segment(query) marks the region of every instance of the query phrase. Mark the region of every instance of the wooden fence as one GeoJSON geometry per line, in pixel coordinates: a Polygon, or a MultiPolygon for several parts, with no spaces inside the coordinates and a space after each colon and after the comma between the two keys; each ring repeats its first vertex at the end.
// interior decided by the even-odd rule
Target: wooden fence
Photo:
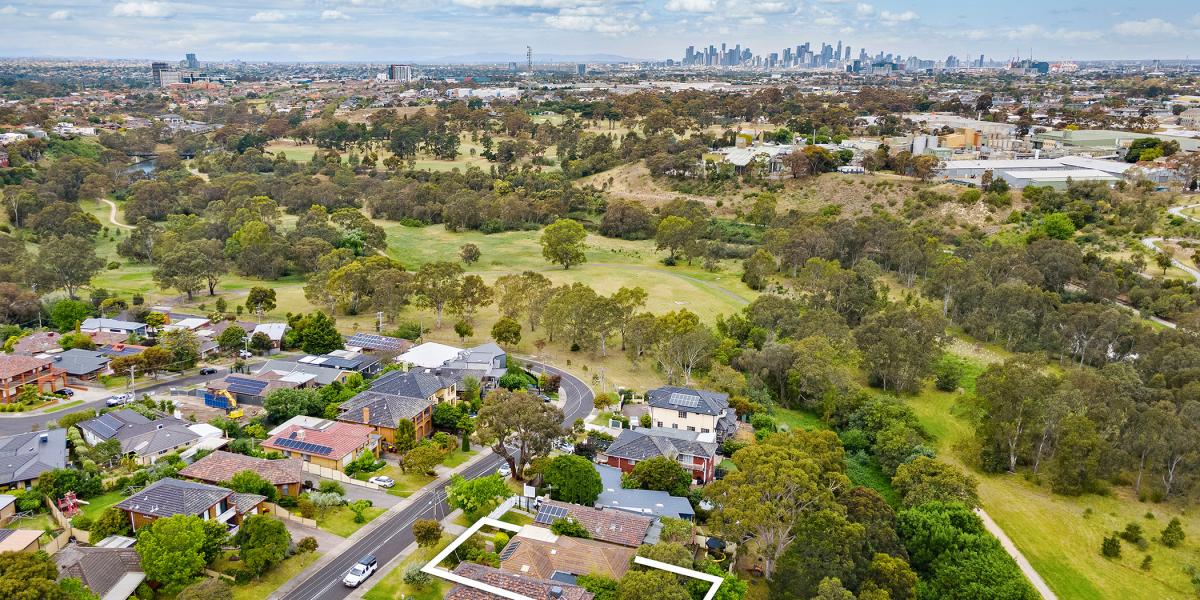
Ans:
{"type": "Polygon", "coordinates": [[[368,482],[355,479],[346,475],[340,470],[325,467],[307,462],[301,463],[304,471],[318,476],[324,478],[371,489],[382,489],[378,485],[368,482]]]}
{"type": "Polygon", "coordinates": [[[307,518],[294,514],[283,508],[273,503],[265,503],[265,508],[275,516],[283,520],[287,520],[296,522],[306,526],[316,528],[318,523],[313,519],[307,518]]]}

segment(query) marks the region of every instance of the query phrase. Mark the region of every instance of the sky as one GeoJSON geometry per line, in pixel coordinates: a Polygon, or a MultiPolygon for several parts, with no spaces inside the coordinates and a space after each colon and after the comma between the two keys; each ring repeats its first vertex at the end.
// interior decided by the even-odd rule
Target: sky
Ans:
{"type": "Polygon", "coordinates": [[[1200,3],[1195,0],[1159,0],[1150,4],[1111,0],[907,0],[221,0],[202,2],[163,0],[0,0],[0,56],[51,56],[180,60],[187,51],[203,60],[408,62],[467,55],[523,55],[526,45],[533,46],[535,55],[610,54],[643,59],[681,58],[687,45],[740,44],[761,55],[806,42],[848,43],[857,57],[859,48],[934,59],[984,55],[1001,60],[1017,56],[1053,60],[1200,58],[1200,3]]]}

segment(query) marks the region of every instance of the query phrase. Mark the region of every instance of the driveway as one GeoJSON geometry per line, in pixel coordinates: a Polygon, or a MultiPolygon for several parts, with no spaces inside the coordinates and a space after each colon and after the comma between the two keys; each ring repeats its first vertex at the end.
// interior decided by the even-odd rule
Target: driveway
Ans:
{"type": "MultiPolygon", "coordinates": [[[[383,490],[372,489],[343,482],[338,482],[346,491],[345,497],[349,503],[359,499],[371,500],[373,507],[386,509],[390,508],[403,500],[401,497],[389,494],[383,490]]],[[[316,478],[320,481],[333,481],[322,478],[316,478]]],[[[319,483],[314,482],[318,487],[319,483]]]]}
{"type": "Polygon", "coordinates": [[[318,543],[318,551],[324,553],[328,552],[338,547],[346,539],[341,537],[320,529],[306,526],[298,522],[286,519],[280,519],[285,525],[291,535],[292,539],[297,542],[304,537],[313,537],[318,543]]]}

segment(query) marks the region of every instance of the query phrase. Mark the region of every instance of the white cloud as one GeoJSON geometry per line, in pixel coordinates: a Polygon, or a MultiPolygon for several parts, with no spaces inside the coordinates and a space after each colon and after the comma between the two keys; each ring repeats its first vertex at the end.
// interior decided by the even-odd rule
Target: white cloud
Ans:
{"type": "Polygon", "coordinates": [[[639,30],[639,26],[635,22],[600,15],[600,10],[579,9],[565,9],[556,15],[549,15],[545,17],[546,24],[553,28],[570,31],[593,32],[608,35],[618,35],[627,34],[639,30]]]}
{"type": "Polygon", "coordinates": [[[873,5],[865,3],[857,3],[855,10],[855,14],[859,17],[869,17],[875,13],[875,8],[873,5]]]}
{"type": "Polygon", "coordinates": [[[1200,27],[1200,13],[1195,14],[1190,20],[1190,23],[1195,26],[1200,27]]]}
{"type": "Polygon", "coordinates": [[[114,5],[111,12],[113,16],[124,17],[157,18],[166,18],[172,16],[174,12],[169,4],[163,2],[149,1],[126,1],[114,5]]]}
{"type": "Polygon", "coordinates": [[[0,9],[0,14],[7,15],[11,15],[15,14],[19,11],[15,6],[7,5],[0,9]]]}
{"type": "Polygon", "coordinates": [[[665,6],[665,10],[679,12],[713,12],[716,7],[716,0],[668,0],[665,6]]]}
{"type": "Polygon", "coordinates": [[[918,16],[916,13],[910,10],[898,13],[886,10],[885,10],[880,13],[880,17],[883,21],[891,23],[907,22],[916,20],[918,16]]]}
{"type": "Polygon", "coordinates": [[[601,4],[601,0],[452,0],[453,4],[474,8],[496,8],[500,7],[517,8],[541,8],[545,9],[562,8],[577,8],[581,6],[601,4]]]}
{"type": "Polygon", "coordinates": [[[66,10],[56,10],[58,11],[51,12],[48,16],[49,19],[58,21],[62,20],[66,20],[70,18],[70,11],[66,10]]]}
{"type": "Polygon", "coordinates": [[[269,10],[267,11],[259,11],[252,15],[249,19],[250,22],[276,22],[284,20],[287,17],[282,13],[278,11],[269,10]]]}
{"type": "Polygon", "coordinates": [[[815,25],[827,27],[833,26],[837,26],[841,24],[841,20],[835,16],[824,16],[816,18],[812,21],[815,25]]]}
{"type": "Polygon", "coordinates": [[[766,24],[766,19],[760,16],[750,17],[751,18],[742,19],[740,23],[743,27],[748,27],[761,26],[766,24]]]}
{"type": "Polygon", "coordinates": [[[323,10],[320,17],[323,20],[348,20],[351,18],[345,13],[338,10],[323,10]]]}
{"type": "Polygon", "coordinates": [[[1145,37],[1163,35],[1174,35],[1178,33],[1178,29],[1173,24],[1158,18],[1150,18],[1152,19],[1138,21],[1138,20],[1122,22],[1113,26],[1113,31],[1119,35],[1137,37],[1145,37]]]}

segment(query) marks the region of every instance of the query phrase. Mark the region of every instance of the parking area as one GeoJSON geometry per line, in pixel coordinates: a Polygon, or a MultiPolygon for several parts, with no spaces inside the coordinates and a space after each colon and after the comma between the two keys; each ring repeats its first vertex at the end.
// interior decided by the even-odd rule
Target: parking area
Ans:
{"type": "MultiPolygon", "coordinates": [[[[350,502],[360,499],[371,500],[372,506],[385,509],[390,508],[404,499],[393,494],[388,494],[386,490],[378,489],[373,489],[342,482],[338,482],[346,491],[345,498],[350,502]]],[[[314,484],[319,485],[318,481],[327,481],[323,478],[317,478],[314,484]]]]}

